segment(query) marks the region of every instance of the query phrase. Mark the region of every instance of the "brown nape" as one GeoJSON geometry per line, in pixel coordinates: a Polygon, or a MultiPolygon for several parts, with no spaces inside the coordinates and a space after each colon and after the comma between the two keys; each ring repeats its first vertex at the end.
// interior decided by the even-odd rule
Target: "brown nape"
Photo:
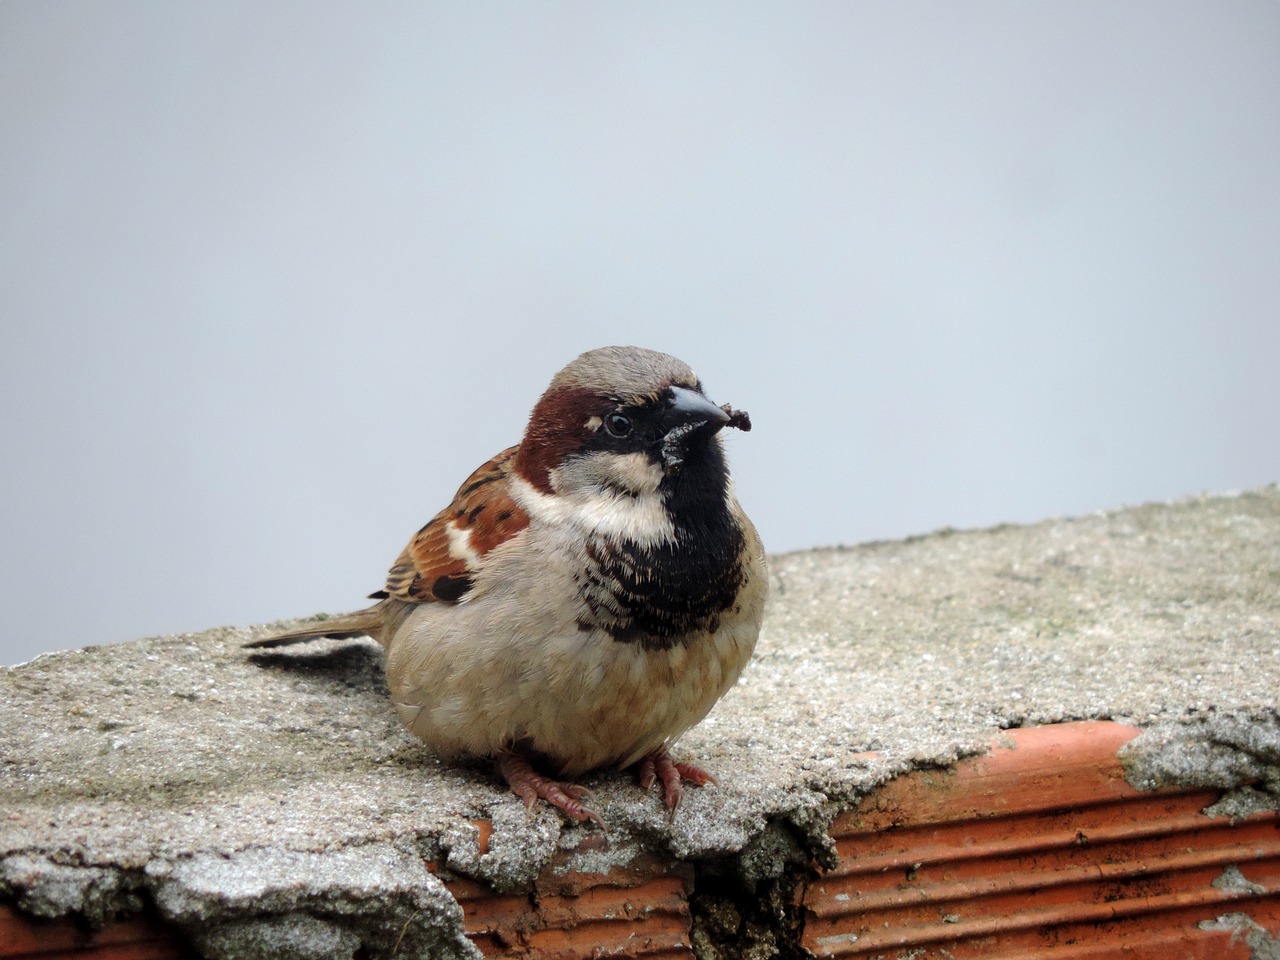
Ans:
{"type": "Polygon", "coordinates": [[[551,494],[550,471],[561,464],[567,456],[580,448],[591,433],[585,424],[593,416],[603,416],[612,406],[610,401],[591,390],[578,387],[559,387],[546,391],[535,406],[516,456],[516,471],[539,491],[551,494]]]}

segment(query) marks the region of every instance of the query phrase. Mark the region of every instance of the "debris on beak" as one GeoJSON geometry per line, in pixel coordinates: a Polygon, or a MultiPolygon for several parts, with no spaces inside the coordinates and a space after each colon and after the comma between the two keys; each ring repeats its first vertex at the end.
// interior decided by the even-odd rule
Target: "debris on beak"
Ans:
{"type": "Polygon", "coordinates": [[[751,432],[752,426],[749,414],[745,411],[734,410],[728,403],[720,405],[720,409],[730,418],[723,426],[736,428],[746,432],[751,432]]]}

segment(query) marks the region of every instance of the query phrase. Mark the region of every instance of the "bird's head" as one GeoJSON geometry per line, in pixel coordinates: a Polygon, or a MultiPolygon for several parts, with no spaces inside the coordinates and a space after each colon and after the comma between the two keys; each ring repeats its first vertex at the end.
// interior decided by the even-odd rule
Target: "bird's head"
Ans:
{"type": "Polygon", "coordinates": [[[582,354],[560,371],[535,406],[520,445],[516,468],[523,478],[543,493],[579,493],[602,491],[629,496],[642,496],[678,486],[688,474],[697,475],[690,482],[719,482],[721,489],[728,480],[719,433],[724,426],[750,430],[748,414],[711,402],[691,368],[673,356],[637,347],[604,347],[582,354]]]}

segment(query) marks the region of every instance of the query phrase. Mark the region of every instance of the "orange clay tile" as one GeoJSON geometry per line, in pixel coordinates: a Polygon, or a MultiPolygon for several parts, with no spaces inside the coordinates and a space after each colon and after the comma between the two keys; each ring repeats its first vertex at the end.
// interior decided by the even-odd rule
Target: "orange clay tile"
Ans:
{"type": "Polygon", "coordinates": [[[0,904],[0,958],[7,960],[154,960],[194,960],[196,954],[183,946],[181,939],[159,921],[150,917],[136,917],[109,923],[97,931],[91,931],[67,920],[47,920],[30,917],[5,904],[0,904]]]}
{"type": "Polygon", "coordinates": [[[500,896],[485,884],[462,878],[445,879],[446,884],[462,906],[467,934],[486,957],[537,960],[576,960],[602,956],[662,960],[688,960],[693,957],[690,941],[691,919],[688,900],[693,880],[692,868],[684,864],[663,864],[655,860],[638,862],[606,874],[560,873],[554,860],[528,895],[500,896]]]}
{"type": "Polygon", "coordinates": [[[1170,957],[1245,960],[1252,954],[1243,936],[1216,920],[1223,915],[1244,914],[1271,935],[1280,934],[1280,831],[1274,810],[1233,823],[1201,812],[1219,798],[1217,792],[1174,789],[1141,793],[1127,785],[1116,752],[1139,731],[1119,724],[1096,722],[1011,730],[988,756],[964,761],[951,770],[919,771],[891,782],[833,823],[839,865],[810,883],[804,893],[803,945],[818,957],[1025,960],[1158,960],[1170,957]]]}

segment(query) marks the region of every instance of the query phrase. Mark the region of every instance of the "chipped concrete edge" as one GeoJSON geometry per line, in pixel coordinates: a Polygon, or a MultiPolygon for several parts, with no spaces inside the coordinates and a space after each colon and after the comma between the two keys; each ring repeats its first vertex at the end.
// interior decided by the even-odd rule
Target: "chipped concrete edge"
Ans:
{"type": "Polygon", "coordinates": [[[1222,790],[1221,799],[1204,811],[1207,815],[1238,820],[1260,811],[1280,809],[1280,713],[1271,713],[1214,715],[1191,718],[1184,722],[1167,722],[1150,726],[1121,749],[1120,756],[1128,783],[1136,789],[1149,790],[1174,786],[1222,790]]]}
{"type": "Polygon", "coordinates": [[[202,955],[219,960],[247,960],[264,956],[307,958],[349,958],[358,950],[369,956],[408,958],[474,958],[482,955],[464,934],[462,907],[427,862],[451,874],[483,881],[501,893],[527,893],[554,858],[556,873],[606,874],[654,857],[706,866],[747,891],[835,855],[828,829],[832,819],[854,800],[836,801],[816,791],[798,790],[787,797],[787,809],[767,811],[712,847],[679,846],[669,830],[607,835],[566,823],[548,810],[530,819],[519,805],[499,804],[492,810],[493,846],[485,850],[473,825],[461,821],[445,831],[317,852],[257,847],[226,855],[206,852],[178,858],[155,857],[139,865],[82,865],[49,851],[14,853],[0,861],[0,892],[24,912],[39,918],[80,917],[95,926],[154,907],[161,919],[181,932],[202,955]],[[523,843],[505,844],[502,837],[521,833],[523,843]]]}
{"type": "Polygon", "coordinates": [[[267,956],[302,957],[350,957],[361,947],[375,955],[405,957],[475,958],[481,955],[464,936],[462,910],[440,879],[428,871],[419,852],[409,843],[377,843],[319,853],[250,848],[229,856],[202,854],[176,860],[157,858],[136,869],[71,866],[42,856],[14,855],[0,863],[0,886],[24,912],[51,919],[75,913],[98,925],[116,915],[138,913],[150,900],[163,918],[184,933],[203,955],[221,960],[267,956]]]}

